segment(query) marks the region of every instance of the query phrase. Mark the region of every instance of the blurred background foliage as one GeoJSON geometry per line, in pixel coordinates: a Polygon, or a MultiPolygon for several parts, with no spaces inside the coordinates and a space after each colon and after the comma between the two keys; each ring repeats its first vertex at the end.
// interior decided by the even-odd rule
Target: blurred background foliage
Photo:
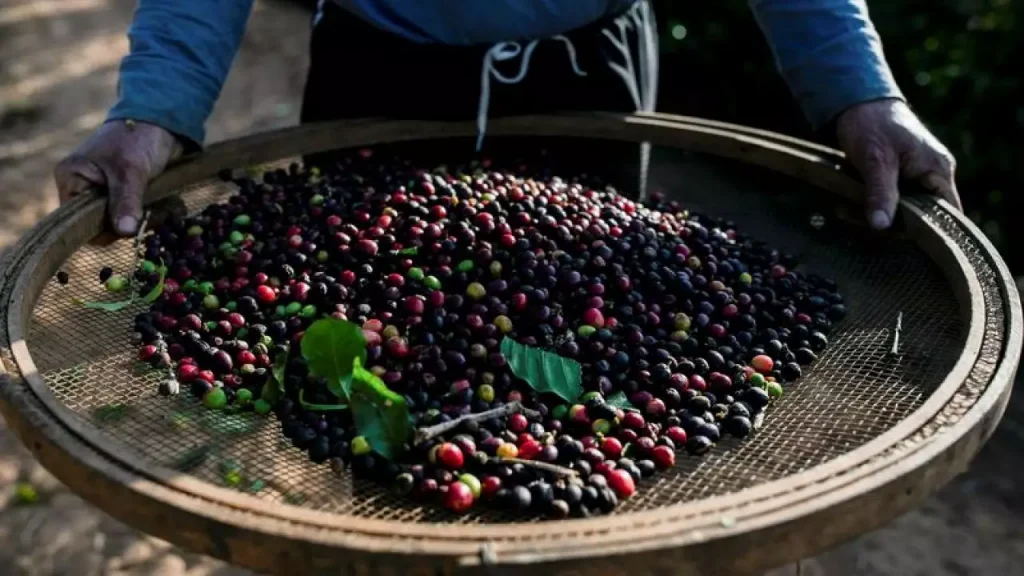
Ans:
{"type": "MultiPolygon", "coordinates": [[[[1024,231],[1015,219],[1024,204],[1017,189],[1024,180],[1024,56],[1024,0],[867,0],[872,18],[881,34],[890,66],[911,105],[958,159],[958,185],[968,216],[983,229],[1018,275],[1024,273],[1024,231]]],[[[745,0],[653,0],[658,18],[662,59],[658,111],[706,117],[768,129],[829,143],[823,134],[813,134],[776,70],[769,50],[745,0]]],[[[312,9],[315,0],[302,0],[312,9]]]]}
{"type": "MultiPolygon", "coordinates": [[[[1024,72],[1024,0],[868,0],[871,15],[881,35],[890,65],[910,104],[957,157],[959,164],[958,181],[967,214],[983,229],[1018,274],[1024,271],[1024,242],[1016,217],[1023,203],[1017,190],[1024,179],[1024,72]]],[[[771,55],[744,0],[718,0],[714,2],[654,0],[661,33],[662,66],[659,110],[715,118],[816,139],[784,85],[776,73],[771,55]]]]}

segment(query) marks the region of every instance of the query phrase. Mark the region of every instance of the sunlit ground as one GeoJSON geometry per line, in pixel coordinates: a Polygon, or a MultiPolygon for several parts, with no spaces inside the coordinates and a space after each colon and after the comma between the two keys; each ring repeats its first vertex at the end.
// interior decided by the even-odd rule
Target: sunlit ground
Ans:
{"type": "MultiPolygon", "coordinates": [[[[0,0],[0,254],[11,247],[20,235],[57,206],[57,193],[51,177],[53,166],[101,123],[115,95],[117,65],[128,46],[124,33],[134,6],[134,0],[0,0]]],[[[98,574],[129,574],[175,576],[249,574],[204,557],[187,554],[161,541],[141,535],[112,519],[71,494],[39,467],[0,420],[0,549],[0,575],[79,576],[98,574]]],[[[305,72],[309,14],[287,3],[260,2],[251,20],[248,33],[220,103],[208,126],[211,141],[295,123],[298,116],[298,100],[305,72]]]]}
{"type": "MultiPolygon", "coordinates": [[[[117,65],[129,46],[124,33],[135,2],[128,0],[7,0],[0,3],[0,253],[45,214],[57,206],[56,190],[51,178],[52,166],[68,153],[102,121],[115,96],[117,65]]],[[[306,64],[305,54],[308,37],[308,14],[287,3],[259,2],[252,18],[248,35],[208,129],[210,141],[294,123],[298,115],[298,101],[306,64]]]]}

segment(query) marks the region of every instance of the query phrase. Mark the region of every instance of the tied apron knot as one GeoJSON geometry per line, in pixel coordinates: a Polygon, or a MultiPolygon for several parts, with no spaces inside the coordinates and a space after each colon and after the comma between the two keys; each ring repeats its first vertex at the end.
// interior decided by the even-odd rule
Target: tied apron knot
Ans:
{"type": "MultiPolygon", "coordinates": [[[[477,119],[477,128],[478,132],[476,148],[478,153],[481,149],[486,131],[490,96],[491,77],[504,84],[516,84],[523,80],[528,73],[530,60],[539,40],[533,40],[526,44],[525,48],[518,42],[500,42],[493,45],[485,54],[481,74],[480,96],[477,119]],[[522,57],[518,72],[512,76],[506,76],[496,69],[495,63],[516,59],[522,57]]],[[[569,38],[563,35],[557,35],[551,39],[561,41],[566,47],[573,71],[577,76],[586,76],[585,72],[580,69],[577,62],[575,47],[569,38]]]]}

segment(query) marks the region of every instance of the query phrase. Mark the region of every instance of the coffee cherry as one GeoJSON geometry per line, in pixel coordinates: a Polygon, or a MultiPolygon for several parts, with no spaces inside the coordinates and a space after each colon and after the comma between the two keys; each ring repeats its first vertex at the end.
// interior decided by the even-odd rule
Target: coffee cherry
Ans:
{"type": "Polygon", "coordinates": [[[353,456],[360,456],[369,454],[372,449],[366,438],[362,436],[356,436],[350,444],[350,449],[353,456]]]}
{"type": "Polygon", "coordinates": [[[751,364],[754,369],[763,374],[769,374],[773,369],[774,363],[771,357],[764,355],[758,355],[751,360],[751,364]]]}
{"type": "Polygon", "coordinates": [[[441,465],[451,470],[457,470],[462,468],[464,464],[464,456],[462,450],[456,445],[452,443],[443,443],[437,448],[436,459],[441,465]]]}
{"type": "Polygon", "coordinates": [[[458,480],[470,488],[472,496],[474,500],[480,497],[482,489],[481,481],[471,474],[465,473],[458,476],[458,480]]]}
{"type": "Polygon", "coordinates": [[[613,460],[617,459],[621,456],[623,448],[622,443],[617,439],[613,437],[608,437],[603,440],[601,444],[601,450],[605,457],[613,460]]]}
{"type": "Polygon", "coordinates": [[[664,435],[672,441],[672,442],[678,446],[684,446],[687,441],[687,436],[685,430],[678,426],[673,426],[665,430],[664,435]]]}
{"type": "Polygon", "coordinates": [[[626,499],[632,496],[637,491],[633,477],[625,470],[617,469],[612,471],[606,476],[608,487],[612,489],[615,495],[620,499],[626,499]]]}
{"type": "Polygon", "coordinates": [[[462,481],[457,481],[447,486],[447,491],[444,498],[444,506],[455,513],[461,514],[466,512],[472,507],[474,499],[472,488],[462,481]]]}
{"type": "Polygon", "coordinates": [[[525,431],[529,425],[529,422],[524,415],[517,413],[510,416],[508,420],[508,429],[515,433],[520,433],[525,431]]]}
{"type": "MultiPolygon", "coordinates": [[[[456,171],[416,167],[365,148],[323,172],[297,165],[264,173],[261,183],[239,178],[234,196],[193,216],[169,219],[140,245],[145,259],[131,279],[142,294],[156,284],[156,261],[168,265],[162,296],[134,321],[140,359],[165,369],[177,361],[176,378],[212,408],[248,408],[262,415],[274,409],[286,437],[315,463],[330,460],[339,471],[347,462],[358,477],[390,481],[397,493],[436,499],[462,513],[480,496],[509,508],[559,518],[608,512],[635,491],[635,481],[673,464],[676,448],[698,455],[710,450],[723,432],[743,439],[788,384],[801,377],[828,345],[830,330],[848,311],[833,282],[796,272],[797,261],[737,232],[731,223],[686,213],[680,205],[654,193],[642,205],[583,179],[558,181],[531,167],[493,169],[488,161],[456,171]],[[355,323],[366,346],[363,367],[402,399],[415,428],[421,429],[517,402],[539,413],[468,422],[386,461],[355,428],[351,413],[310,408],[335,402],[340,383],[320,376],[307,361],[305,331],[324,316],[355,323]],[[579,363],[581,390],[565,401],[521,377],[521,362],[501,353],[504,337],[579,363]],[[567,483],[508,457],[571,467],[588,483],[567,483]]],[[[545,380],[558,381],[560,367],[544,365],[545,380]]]]}
{"type": "Polygon", "coordinates": [[[506,443],[499,446],[496,451],[496,455],[500,458],[515,458],[519,456],[519,452],[517,446],[511,443],[506,443]]]}
{"type": "Polygon", "coordinates": [[[675,463],[675,453],[671,447],[663,445],[659,445],[654,447],[650,452],[651,458],[659,468],[664,469],[671,468],[675,463]]]}

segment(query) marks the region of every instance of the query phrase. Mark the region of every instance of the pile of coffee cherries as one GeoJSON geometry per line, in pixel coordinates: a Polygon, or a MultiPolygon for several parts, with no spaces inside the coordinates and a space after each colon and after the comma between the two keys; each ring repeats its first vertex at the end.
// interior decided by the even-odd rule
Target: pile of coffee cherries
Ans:
{"type": "Polygon", "coordinates": [[[518,167],[513,173],[481,162],[455,170],[425,170],[363,149],[323,173],[297,165],[264,173],[260,180],[227,177],[239,190],[226,203],[210,205],[193,217],[170,220],[142,243],[146,265],[136,274],[143,291],[157,284],[154,262],[168,267],[162,296],[134,321],[142,358],[175,374],[160,392],[190,391],[210,408],[275,412],[285,436],[315,462],[351,468],[355,475],[389,484],[393,489],[461,513],[481,504],[557,517],[605,514],[634,494],[639,481],[674,465],[676,458],[704,454],[726,435],[742,438],[754,431],[765,410],[828,345],[827,334],[847,311],[833,281],[793,271],[794,259],[739,233],[731,223],[691,214],[656,194],[641,204],[611,190],[518,167]],[[367,367],[405,400],[417,431],[458,420],[456,427],[411,439],[404,453],[390,460],[377,453],[355,427],[350,411],[309,408],[339,403],[323,379],[311,374],[299,351],[303,331],[325,315],[361,324],[367,347],[367,367]],[[513,374],[499,349],[503,337],[580,362],[584,395],[572,401],[540,393],[513,374]],[[264,395],[277,365],[284,368],[284,394],[270,402],[264,395]],[[498,416],[478,419],[464,417],[490,411],[498,416]]]}

